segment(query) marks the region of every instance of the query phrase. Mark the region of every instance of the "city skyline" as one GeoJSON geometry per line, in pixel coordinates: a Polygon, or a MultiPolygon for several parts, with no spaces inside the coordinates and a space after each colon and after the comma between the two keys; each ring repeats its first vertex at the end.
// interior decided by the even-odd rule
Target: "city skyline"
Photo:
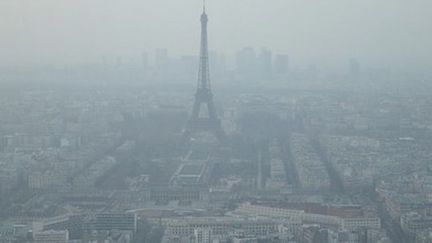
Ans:
{"type": "Polygon", "coordinates": [[[418,36],[423,27],[425,15],[409,12],[422,6],[419,0],[411,10],[400,0],[387,2],[327,0],[311,4],[298,0],[274,0],[273,4],[252,0],[236,0],[228,12],[222,12],[224,0],[207,5],[205,0],[182,2],[164,1],[141,13],[149,15],[137,17],[142,7],[156,0],[127,0],[121,3],[116,0],[67,1],[39,0],[24,5],[5,0],[0,5],[26,9],[30,15],[8,14],[22,20],[4,25],[11,29],[31,31],[8,34],[0,46],[0,80],[0,241],[4,243],[369,243],[432,243],[432,72],[419,72],[429,53],[419,51],[429,48],[428,33],[418,36]],[[281,26],[299,26],[312,23],[320,23],[291,40],[293,33],[281,26]],[[30,62],[31,56],[39,63],[15,64],[21,57],[30,62]],[[376,15],[377,8],[400,16],[376,15]],[[275,43],[283,43],[293,49],[281,51],[275,43]],[[409,35],[397,40],[410,26],[415,27],[409,35]],[[353,29],[353,20],[366,20],[353,29]],[[48,23],[31,22],[37,20],[59,20],[48,23]],[[349,15],[366,11],[370,16],[349,15]],[[385,58],[374,64],[372,56],[385,58]],[[370,36],[358,37],[370,28],[370,36]],[[335,63],[343,68],[331,70],[335,63]],[[290,5],[298,7],[284,12],[290,5]],[[153,48],[150,38],[158,42],[153,48]],[[371,25],[377,19],[386,21],[371,25]],[[270,20],[263,17],[272,13],[270,20]],[[152,22],[141,22],[148,17],[152,22]],[[417,72],[408,71],[414,66],[417,72]]]}
{"type": "MultiPolygon", "coordinates": [[[[386,67],[390,65],[408,70],[427,70],[431,63],[427,53],[431,52],[431,36],[428,31],[431,18],[427,10],[431,6],[430,2],[419,0],[407,2],[400,0],[388,2],[378,2],[370,0],[358,2],[347,2],[339,0],[316,2],[312,4],[295,1],[275,1],[271,4],[255,0],[223,1],[208,1],[208,11],[215,19],[209,23],[213,30],[209,40],[214,50],[232,55],[244,46],[268,47],[279,53],[287,53],[303,65],[314,63],[325,68],[337,66],[353,57],[371,66],[386,67]]],[[[69,63],[94,63],[99,61],[102,56],[118,56],[133,57],[144,51],[167,47],[176,55],[194,54],[197,41],[199,22],[193,18],[195,12],[201,8],[201,1],[174,1],[162,2],[151,0],[142,1],[130,0],[122,3],[108,0],[85,1],[80,0],[72,2],[45,0],[27,3],[25,7],[14,1],[3,1],[0,14],[3,39],[0,48],[3,54],[0,60],[0,65],[8,65],[69,63]]]]}

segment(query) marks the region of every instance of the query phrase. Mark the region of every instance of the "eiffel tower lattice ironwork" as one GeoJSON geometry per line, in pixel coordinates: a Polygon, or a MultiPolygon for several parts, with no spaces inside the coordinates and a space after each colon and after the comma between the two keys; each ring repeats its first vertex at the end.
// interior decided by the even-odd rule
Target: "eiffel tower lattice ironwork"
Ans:
{"type": "Polygon", "coordinates": [[[183,142],[187,142],[193,133],[205,131],[206,132],[212,132],[220,142],[224,142],[225,134],[222,128],[221,122],[218,117],[216,112],[211,89],[209,66],[208,44],[207,33],[207,29],[208,17],[205,10],[205,5],[201,17],[201,38],[200,59],[198,76],[197,89],[195,96],[195,99],[192,111],[183,133],[183,142]],[[202,107],[203,105],[207,107],[207,116],[199,116],[202,111],[202,107]]]}

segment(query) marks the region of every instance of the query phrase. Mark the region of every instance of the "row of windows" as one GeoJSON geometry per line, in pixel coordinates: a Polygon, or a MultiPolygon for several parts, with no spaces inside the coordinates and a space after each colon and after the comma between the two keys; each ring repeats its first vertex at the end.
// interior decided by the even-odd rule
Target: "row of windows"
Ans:
{"type": "Polygon", "coordinates": [[[231,230],[237,229],[240,228],[248,232],[256,233],[261,234],[266,234],[270,232],[278,232],[278,228],[277,225],[264,225],[255,224],[251,225],[235,225],[237,226],[229,225],[198,225],[176,226],[168,226],[168,231],[175,235],[188,235],[193,233],[195,228],[210,228],[213,233],[216,234],[223,234],[231,230]]]}

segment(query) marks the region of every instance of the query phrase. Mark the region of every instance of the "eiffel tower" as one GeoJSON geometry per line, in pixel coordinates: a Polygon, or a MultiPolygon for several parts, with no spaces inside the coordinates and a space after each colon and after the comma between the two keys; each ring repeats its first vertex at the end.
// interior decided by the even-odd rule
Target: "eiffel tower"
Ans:
{"type": "Polygon", "coordinates": [[[221,144],[224,140],[225,134],[221,126],[221,122],[217,116],[213,99],[213,95],[211,89],[209,66],[208,44],[207,37],[207,29],[208,17],[205,11],[205,4],[204,2],[203,12],[201,16],[201,38],[200,59],[198,76],[197,89],[195,96],[195,99],[192,111],[183,133],[182,143],[187,143],[190,139],[192,134],[198,132],[210,132],[214,134],[221,144]],[[201,106],[207,106],[207,114],[204,116],[199,116],[202,112],[201,106]]]}

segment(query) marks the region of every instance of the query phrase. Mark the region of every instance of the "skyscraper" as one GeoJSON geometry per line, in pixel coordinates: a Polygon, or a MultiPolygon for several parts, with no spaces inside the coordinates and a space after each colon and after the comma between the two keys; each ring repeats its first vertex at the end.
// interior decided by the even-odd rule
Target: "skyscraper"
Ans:
{"type": "Polygon", "coordinates": [[[289,58],[288,55],[280,54],[278,55],[276,55],[274,63],[274,73],[280,75],[286,74],[288,71],[289,62],[289,58]]]}
{"type": "Polygon", "coordinates": [[[257,62],[260,78],[266,79],[270,79],[272,75],[272,64],[273,66],[272,58],[272,53],[269,49],[265,48],[262,48],[257,58],[257,62]]]}
{"type": "Polygon", "coordinates": [[[242,76],[242,77],[246,76],[247,77],[254,77],[256,76],[257,56],[254,48],[250,47],[245,47],[238,52],[236,56],[236,65],[238,74],[242,76]]]}

